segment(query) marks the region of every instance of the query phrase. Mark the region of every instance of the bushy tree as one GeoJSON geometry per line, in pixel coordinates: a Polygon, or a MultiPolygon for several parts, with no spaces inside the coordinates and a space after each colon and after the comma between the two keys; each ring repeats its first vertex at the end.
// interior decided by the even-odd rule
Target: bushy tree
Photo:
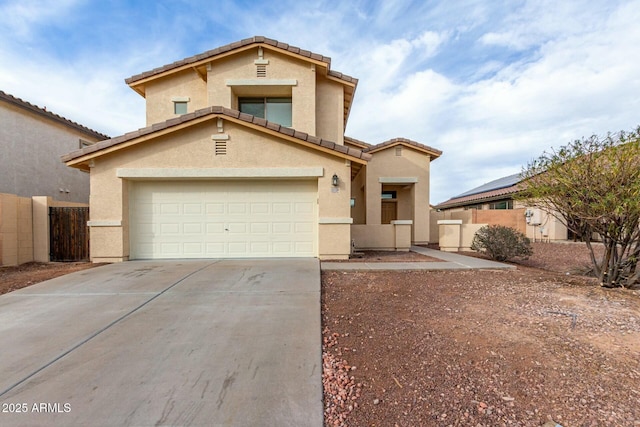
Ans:
{"type": "Polygon", "coordinates": [[[512,228],[498,225],[488,225],[480,228],[476,233],[472,242],[471,249],[476,251],[485,253],[491,258],[498,261],[504,261],[519,257],[525,259],[532,254],[532,250],[530,240],[522,233],[512,228]]]}
{"type": "Polygon", "coordinates": [[[528,204],[541,208],[549,212],[556,212],[560,220],[571,230],[586,237],[585,242],[589,250],[595,273],[604,287],[636,287],[640,282],[640,272],[637,267],[640,256],[640,127],[635,132],[610,134],[603,138],[596,136],[575,141],[559,149],[544,154],[529,164],[523,174],[523,190],[519,197],[527,200],[528,204]],[[599,235],[605,246],[604,255],[599,259],[595,256],[593,244],[589,237],[594,233],[599,235]]]}

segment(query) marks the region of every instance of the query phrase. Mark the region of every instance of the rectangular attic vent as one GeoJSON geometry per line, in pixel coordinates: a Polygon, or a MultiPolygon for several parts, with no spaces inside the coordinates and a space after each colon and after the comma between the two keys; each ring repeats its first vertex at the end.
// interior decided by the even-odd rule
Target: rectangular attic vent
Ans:
{"type": "Polygon", "coordinates": [[[260,65],[256,65],[256,77],[261,78],[267,77],[266,76],[266,65],[258,64],[260,65]]]}
{"type": "Polygon", "coordinates": [[[223,140],[216,140],[215,143],[215,154],[216,156],[225,155],[227,154],[227,141],[223,140]]]}

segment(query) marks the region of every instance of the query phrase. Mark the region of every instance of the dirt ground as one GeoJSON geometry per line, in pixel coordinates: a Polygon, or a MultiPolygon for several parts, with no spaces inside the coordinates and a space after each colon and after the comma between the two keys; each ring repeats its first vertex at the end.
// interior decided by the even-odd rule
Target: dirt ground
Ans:
{"type": "Polygon", "coordinates": [[[103,264],[94,264],[87,262],[59,263],[40,263],[32,262],[18,266],[4,267],[0,267],[0,294],[6,293],[50,279],[77,271],[97,266],[103,264]]]}
{"type": "Polygon", "coordinates": [[[533,256],[513,271],[363,272],[325,272],[322,277],[325,408],[325,425],[364,426],[540,426],[550,421],[565,426],[640,426],[640,291],[605,290],[592,280],[570,273],[589,261],[583,244],[553,244],[535,243],[533,256]]]}

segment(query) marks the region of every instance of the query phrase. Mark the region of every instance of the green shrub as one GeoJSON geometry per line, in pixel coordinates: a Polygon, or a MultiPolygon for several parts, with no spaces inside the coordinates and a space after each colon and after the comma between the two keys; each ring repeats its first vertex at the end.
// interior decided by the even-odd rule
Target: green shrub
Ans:
{"type": "Polygon", "coordinates": [[[529,238],[520,232],[512,228],[498,225],[490,225],[480,228],[475,235],[471,247],[473,250],[484,253],[492,259],[499,261],[506,261],[517,257],[525,259],[532,254],[532,250],[529,238]]]}

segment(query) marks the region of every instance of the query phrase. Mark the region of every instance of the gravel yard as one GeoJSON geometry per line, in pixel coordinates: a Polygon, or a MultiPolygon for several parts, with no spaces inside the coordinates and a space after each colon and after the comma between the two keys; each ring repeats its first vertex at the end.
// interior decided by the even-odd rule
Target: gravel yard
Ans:
{"type": "Polygon", "coordinates": [[[0,267],[0,294],[6,293],[50,279],[77,271],[95,267],[103,264],[93,264],[88,262],[46,263],[31,262],[16,266],[10,266],[0,267]]]}
{"type": "Polygon", "coordinates": [[[550,421],[566,426],[640,426],[640,291],[602,289],[591,279],[576,276],[570,273],[589,261],[584,244],[559,244],[535,243],[533,256],[513,271],[359,272],[323,272],[323,319],[326,426],[540,426],[550,421]]]}

